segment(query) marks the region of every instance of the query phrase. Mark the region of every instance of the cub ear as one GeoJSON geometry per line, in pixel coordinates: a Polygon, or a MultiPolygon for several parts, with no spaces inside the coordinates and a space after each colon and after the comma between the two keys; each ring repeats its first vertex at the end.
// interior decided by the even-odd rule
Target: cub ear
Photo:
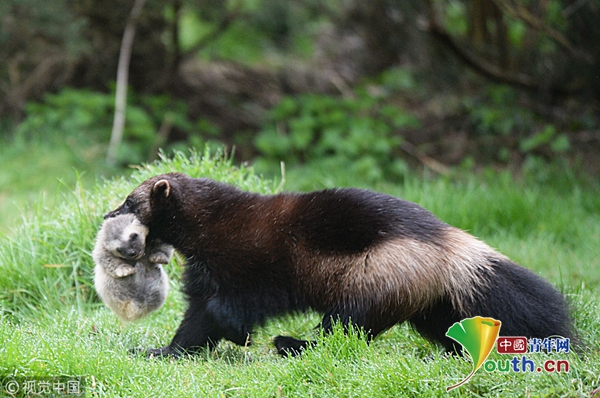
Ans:
{"type": "Polygon", "coordinates": [[[154,185],[152,189],[152,196],[156,197],[160,197],[161,196],[164,198],[168,198],[170,194],[171,190],[171,186],[168,180],[164,179],[157,181],[154,185]]]}

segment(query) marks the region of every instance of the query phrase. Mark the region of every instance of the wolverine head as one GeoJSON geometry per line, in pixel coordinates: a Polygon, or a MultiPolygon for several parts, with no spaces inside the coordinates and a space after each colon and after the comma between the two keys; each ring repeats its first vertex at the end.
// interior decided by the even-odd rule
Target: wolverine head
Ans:
{"type": "Polygon", "coordinates": [[[125,201],[119,207],[103,216],[107,219],[123,214],[134,214],[142,224],[149,225],[154,221],[156,217],[164,213],[165,208],[173,201],[173,194],[178,188],[178,181],[184,178],[190,178],[180,173],[169,173],[153,177],[143,182],[129,194],[125,201]]]}
{"type": "Polygon", "coordinates": [[[131,192],[120,206],[105,215],[105,220],[124,214],[132,214],[150,230],[147,240],[153,241],[159,239],[166,243],[174,244],[173,239],[185,237],[180,231],[187,218],[185,211],[186,200],[195,204],[194,196],[201,190],[192,183],[197,180],[181,173],[168,173],[153,177],[143,182],[131,192]]]}

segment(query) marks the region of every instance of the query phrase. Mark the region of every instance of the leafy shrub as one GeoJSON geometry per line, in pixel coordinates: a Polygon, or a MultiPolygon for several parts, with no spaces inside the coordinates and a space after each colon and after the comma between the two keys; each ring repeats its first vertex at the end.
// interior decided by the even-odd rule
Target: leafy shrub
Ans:
{"type": "MultiPolygon", "coordinates": [[[[42,103],[28,103],[26,110],[26,117],[16,130],[15,139],[24,141],[41,140],[47,143],[70,141],[74,147],[74,153],[92,153],[97,157],[104,157],[112,128],[114,109],[114,95],[82,89],[65,88],[58,93],[46,95],[42,103]]],[[[214,135],[215,127],[203,119],[194,124],[187,116],[188,108],[184,101],[176,101],[168,96],[156,96],[138,97],[132,93],[127,109],[124,138],[119,151],[119,162],[125,164],[140,163],[149,159],[152,155],[152,151],[165,144],[164,139],[157,134],[162,124],[166,123],[189,134],[192,143],[201,147],[203,144],[202,135],[214,135]]],[[[82,159],[82,165],[89,161],[94,159],[82,159]]]]}
{"type": "MultiPolygon", "coordinates": [[[[529,162],[538,162],[543,160],[531,160],[539,151],[551,157],[565,153],[570,149],[570,143],[566,134],[558,132],[565,129],[555,122],[547,120],[533,111],[520,105],[518,100],[519,94],[515,89],[505,86],[488,86],[485,98],[476,99],[472,98],[465,100],[464,104],[474,130],[482,137],[493,138],[493,143],[487,149],[492,155],[505,162],[510,159],[510,150],[517,150],[527,158],[529,162]]],[[[577,119],[572,121],[579,123],[577,119]]]]}
{"type": "Polygon", "coordinates": [[[544,145],[548,145],[553,152],[558,153],[567,151],[570,147],[569,141],[565,134],[557,134],[556,128],[551,125],[547,125],[539,132],[520,141],[519,147],[522,152],[530,152],[544,145]]]}
{"type": "Polygon", "coordinates": [[[363,90],[359,89],[355,98],[338,98],[330,96],[307,94],[296,98],[286,97],[271,111],[269,125],[255,137],[255,145],[263,156],[256,161],[256,167],[260,170],[265,170],[281,161],[297,171],[299,177],[304,174],[318,174],[333,168],[345,170],[350,175],[363,181],[375,181],[383,179],[398,179],[403,177],[407,168],[406,163],[398,156],[398,150],[401,144],[401,137],[396,133],[398,129],[418,126],[417,120],[400,109],[368,94],[363,90]]]}
{"type": "Polygon", "coordinates": [[[471,122],[478,133],[482,135],[490,135],[507,136],[513,134],[518,135],[522,135],[531,130],[536,121],[535,115],[531,112],[517,105],[518,92],[507,86],[491,86],[487,88],[485,99],[467,99],[465,102],[466,109],[470,116],[471,122]]]}

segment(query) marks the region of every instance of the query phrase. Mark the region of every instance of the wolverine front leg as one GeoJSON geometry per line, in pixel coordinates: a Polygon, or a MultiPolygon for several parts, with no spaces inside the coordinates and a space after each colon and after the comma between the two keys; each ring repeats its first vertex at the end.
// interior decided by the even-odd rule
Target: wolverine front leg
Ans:
{"type": "MultiPolygon", "coordinates": [[[[285,357],[290,356],[294,357],[300,355],[308,348],[316,345],[316,341],[297,339],[287,336],[278,336],[274,338],[273,342],[277,349],[277,353],[285,357]]],[[[340,320],[340,315],[338,311],[334,310],[331,310],[327,312],[322,321],[315,329],[323,330],[326,333],[331,333],[333,329],[333,320],[340,320]]]]}
{"type": "Polygon", "coordinates": [[[192,297],[189,301],[189,306],[177,331],[170,344],[165,347],[147,350],[146,355],[151,356],[169,356],[178,357],[184,354],[194,354],[203,349],[213,349],[221,339],[225,338],[239,345],[250,344],[250,333],[244,331],[243,325],[232,323],[229,315],[223,312],[227,307],[220,299],[215,297],[208,300],[199,300],[192,297]]]}
{"type": "Polygon", "coordinates": [[[167,346],[159,348],[149,349],[145,352],[148,357],[178,357],[188,354],[193,354],[202,349],[213,349],[222,337],[211,329],[210,316],[207,311],[207,304],[205,300],[195,300],[191,299],[182,321],[177,331],[170,344],[167,346]]]}

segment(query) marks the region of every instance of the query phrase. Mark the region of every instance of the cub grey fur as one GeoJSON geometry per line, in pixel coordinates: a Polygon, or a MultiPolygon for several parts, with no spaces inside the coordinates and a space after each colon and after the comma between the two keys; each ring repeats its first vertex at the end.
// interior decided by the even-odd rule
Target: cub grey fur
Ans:
{"type": "Polygon", "coordinates": [[[168,264],[174,250],[172,246],[158,242],[146,246],[146,238],[148,234],[148,228],[139,222],[133,214],[128,214],[106,220],[100,229],[92,255],[96,265],[94,271],[94,283],[97,293],[105,304],[120,318],[124,321],[134,321],[161,307],[165,302],[169,286],[168,278],[161,264],[168,264]]]}

